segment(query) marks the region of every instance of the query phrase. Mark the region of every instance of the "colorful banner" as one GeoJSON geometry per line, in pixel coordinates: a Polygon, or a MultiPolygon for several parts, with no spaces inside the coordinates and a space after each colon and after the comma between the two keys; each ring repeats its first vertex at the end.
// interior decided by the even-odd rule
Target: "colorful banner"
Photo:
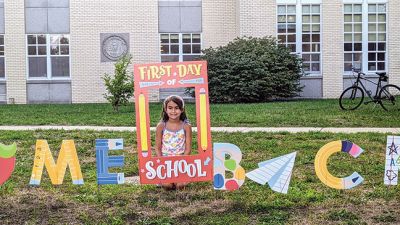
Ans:
{"type": "Polygon", "coordinates": [[[361,184],[364,179],[356,172],[349,176],[344,178],[339,178],[334,176],[328,171],[327,167],[327,163],[330,156],[335,153],[339,152],[343,152],[347,153],[356,158],[363,152],[363,149],[349,141],[333,141],[323,146],[318,152],[315,159],[315,170],[318,177],[324,184],[332,188],[339,189],[350,189],[361,184]]]}
{"type": "Polygon", "coordinates": [[[140,183],[145,184],[174,183],[179,182],[212,181],[212,171],[213,167],[212,156],[212,150],[210,126],[210,119],[208,93],[207,65],[205,61],[192,61],[190,62],[182,62],[147,64],[138,64],[134,65],[135,83],[135,97],[136,119],[138,148],[140,183]],[[150,136],[149,97],[149,89],[172,88],[182,88],[184,87],[194,87],[196,99],[196,112],[198,139],[198,154],[196,155],[165,157],[153,157],[150,136]]]}
{"type": "Polygon", "coordinates": [[[123,150],[123,139],[96,139],[96,152],[97,174],[97,182],[99,185],[110,184],[123,184],[125,181],[124,177],[124,173],[109,173],[108,169],[111,167],[124,167],[124,156],[109,156],[108,154],[110,150],[123,150]]]}
{"type": "Polygon", "coordinates": [[[8,180],[12,173],[15,167],[16,159],[15,155],[16,153],[16,142],[11,145],[6,146],[6,145],[0,143],[0,185],[1,185],[8,180]]]}
{"type": "Polygon", "coordinates": [[[387,137],[386,156],[385,171],[384,176],[384,184],[387,185],[397,185],[398,181],[399,161],[398,163],[399,157],[399,153],[400,137],[398,136],[389,136],[387,137]]]}
{"type": "Polygon", "coordinates": [[[45,165],[50,178],[53,185],[59,185],[63,183],[65,172],[68,166],[69,166],[73,184],[80,185],[84,183],[78,158],[74,142],[73,140],[63,140],[56,164],[46,140],[37,140],[34,160],[31,178],[29,185],[40,185],[42,174],[45,165]]]}

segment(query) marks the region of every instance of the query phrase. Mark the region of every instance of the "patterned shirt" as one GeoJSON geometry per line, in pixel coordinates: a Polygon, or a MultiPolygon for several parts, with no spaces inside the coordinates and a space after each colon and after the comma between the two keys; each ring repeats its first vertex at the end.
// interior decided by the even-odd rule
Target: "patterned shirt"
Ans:
{"type": "Polygon", "coordinates": [[[162,149],[161,149],[163,156],[168,156],[183,155],[185,150],[185,144],[186,140],[184,127],[184,123],[182,123],[182,128],[176,131],[174,131],[168,130],[166,127],[166,123],[164,123],[164,127],[162,135],[162,149]]]}

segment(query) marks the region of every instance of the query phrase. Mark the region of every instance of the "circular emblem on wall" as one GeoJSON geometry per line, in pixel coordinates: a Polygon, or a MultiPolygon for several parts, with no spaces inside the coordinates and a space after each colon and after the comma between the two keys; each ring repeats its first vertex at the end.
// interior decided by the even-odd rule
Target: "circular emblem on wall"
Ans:
{"type": "Polygon", "coordinates": [[[122,56],[126,54],[127,54],[128,48],[127,42],[121,37],[117,36],[110,36],[103,41],[102,50],[103,54],[109,59],[114,61],[119,59],[122,56]]]}

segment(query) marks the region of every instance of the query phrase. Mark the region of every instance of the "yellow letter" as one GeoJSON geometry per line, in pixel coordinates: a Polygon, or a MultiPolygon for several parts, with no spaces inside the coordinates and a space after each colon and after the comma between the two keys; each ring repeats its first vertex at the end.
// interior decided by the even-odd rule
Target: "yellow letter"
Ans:
{"type": "Polygon", "coordinates": [[[36,148],[33,168],[31,177],[30,181],[30,185],[40,185],[41,178],[44,166],[46,167],[51,180],[52,184],[57,185],[62,184],[67,166],[69,166],[73,184],[83,184],[83,178],[75,146],[73,140],[63,140],[57,161],[57,164],[55,164],[54,159],[49,148],[48,144],[46,140],[37,140],[36,144],[36,148]]]}

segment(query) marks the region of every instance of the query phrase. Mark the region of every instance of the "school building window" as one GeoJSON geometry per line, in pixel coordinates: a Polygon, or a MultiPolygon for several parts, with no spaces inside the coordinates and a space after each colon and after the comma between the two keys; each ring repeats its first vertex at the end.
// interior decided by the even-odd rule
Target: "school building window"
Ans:
{"type": "Polygon", "coordinates": [[[162,33],[160,36],[161,58],[161,62],[191,61],[197,60],[201,53],[201,34],[189,33],[170,34],[162,33]]]}
{"type": "Polygon", "coordinates": [[[5,65],[4,48],[4,35],[0,35],[0,79],[4,79],[5,77],[5,65]]]}
{"type": "Polygon", "coordinates": [[[70,65],[69,42],[69,35],[61,34],[27,34],[28,72],[28,78],[42,78],[46,79],[63,78],[70,78],[70,65]]]}
{"type": "Polygon", "coordinates": [[[293,54],[298,54],[303,60],[303,71],[307,74],[320,74],[320,67],[321,62],[320,58],[321,52],[321,23],[320,4],[302,4],[300,3],[296,5],[278,5],[277,10],[277,36],[279,43],[288,47],[293,54]]]}
{"type": "Polygon", "coordinates": [[[387,39],[387,17],[386,4],[370,3],[365,3],[361,4],[344,4],[344,72],[350,72],[353,67],[365,71],[372,73],[379,71],[386,71],[387,63],[386,57],[387,39]]]}

